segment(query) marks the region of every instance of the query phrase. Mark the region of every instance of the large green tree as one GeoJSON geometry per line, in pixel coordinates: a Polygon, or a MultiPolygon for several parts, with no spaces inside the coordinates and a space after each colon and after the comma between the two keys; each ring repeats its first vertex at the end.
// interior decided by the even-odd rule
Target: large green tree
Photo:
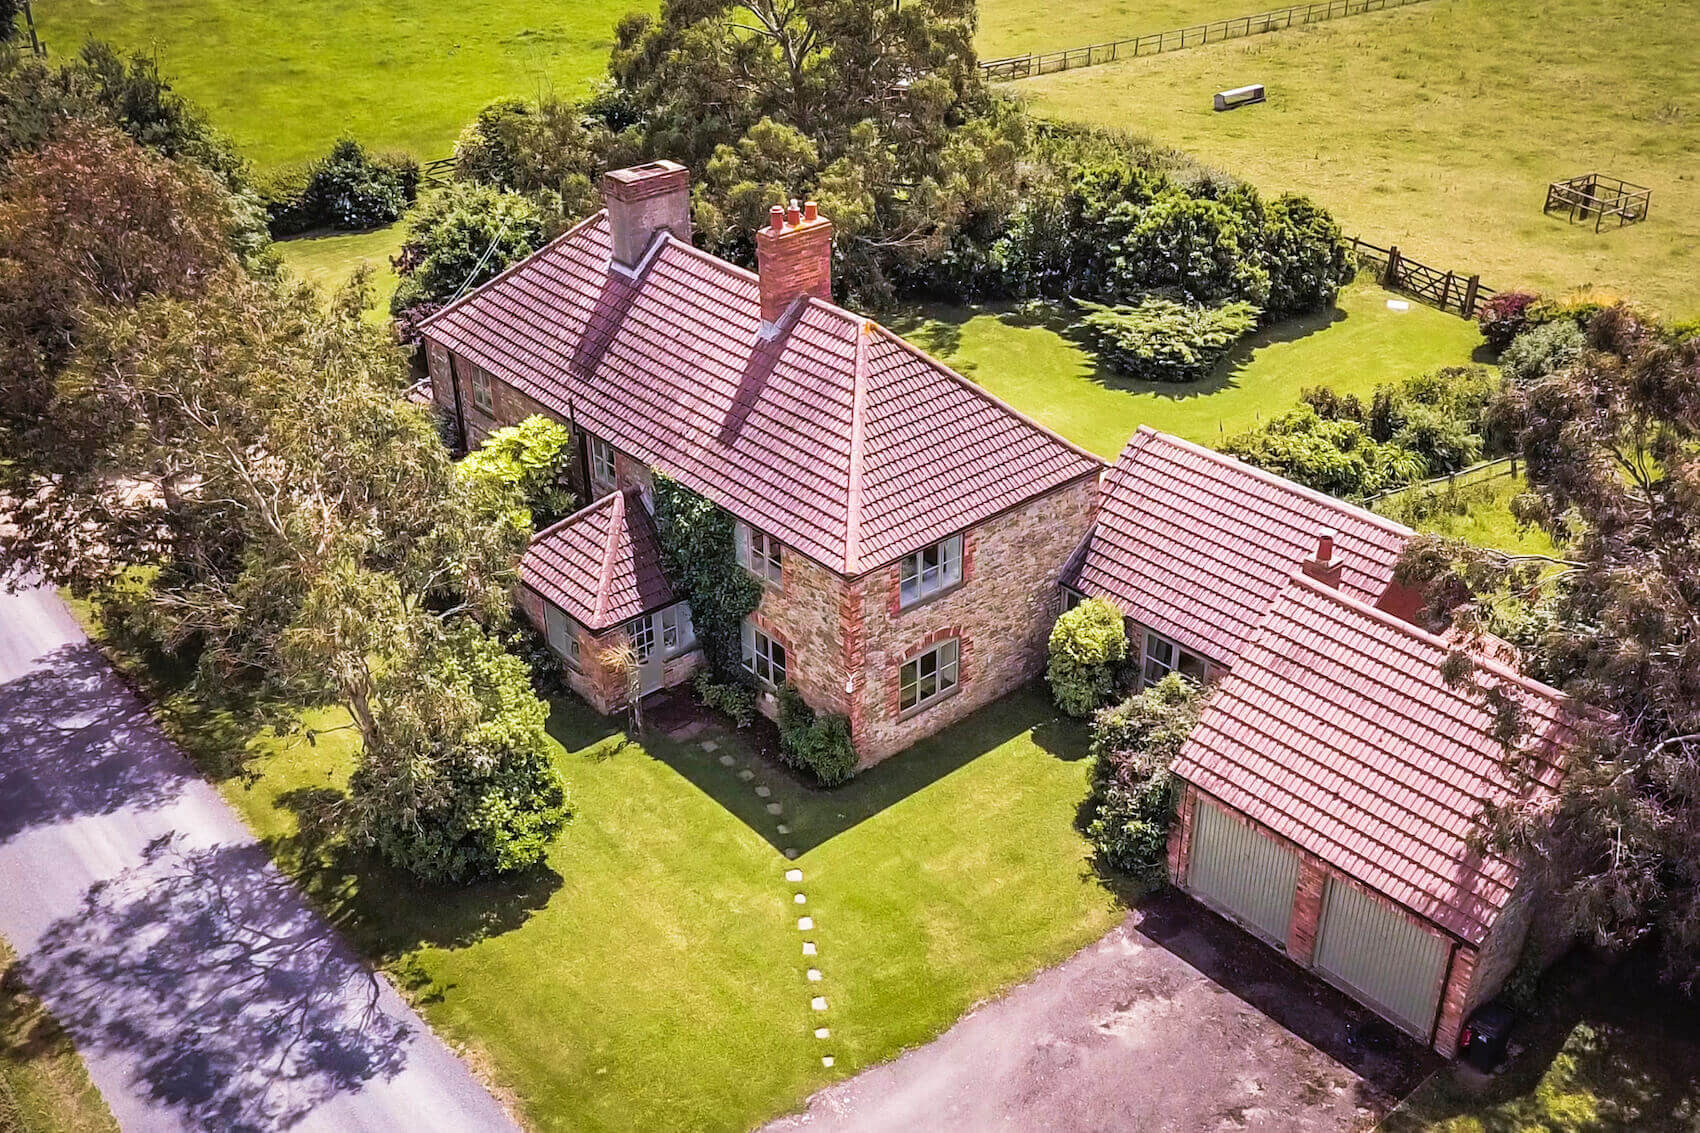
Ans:
{"type": "Polygon", "coordinates": [[[1555,372],[1507,390],[1498,410],[1524,457],[1532,492],[1515,502],[1520,515],[1546,529],[1566,548],[1561,560],[1505,555],[1431,537],[1418,540],[1403,563],[1404,576],[1429,588],[1435,613],[1445,626],[1467,634],[1494,632],[1518,643],[1534,672],[1593,710],[1568,756],[1568,774],[1557,802],[1507,807],[1489,816],[1491,832],[1539,862],[1572,926],[1609,945],[1626,946],[1649,936],[1659,942],[1670,976],[1690,986],[1700,977],[1700,343],[1675,343],[1650,321],[1622,308],[1593,318],[1586,352],[1555,372]]]}
{"type": "Polygon", "coordinates": [[[485,635],[506,620],[529,517],[516,487],[497,478],[460,475],[426,413],[401,397],[407,373],[390,341],[359,318],[367,297],[356,287],[327,312],[312,292],[254,280],[232,269],[195,300],[158,296],[93,314],[49,408],[51,438],[21,471],[14,531],[0,540],[5,560],[122,607],[128,626],[196,663],[200,693],[218,698],[246,688],[284,724],[303,706],[340,705],[362,737],[362,763],[353,784],[356,826],[398,864],[431,878],[460,878],[530,864],[564,819],[561,786],[542,754],[540,705],[485,635]]]}

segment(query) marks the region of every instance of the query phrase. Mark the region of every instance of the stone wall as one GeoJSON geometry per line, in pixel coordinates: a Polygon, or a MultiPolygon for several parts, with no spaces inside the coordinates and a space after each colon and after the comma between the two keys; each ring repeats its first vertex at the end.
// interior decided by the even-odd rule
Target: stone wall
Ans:
{"type": "MultiPolygon", "coordinates": [[[[786,546],[781,551],[781,580],[777,585],[763,581],[763,597],[754,617],[755,623],[786,647],[788,678],[811,707],[822,713],[846,712],[847,706],[844,638],[839,616],[846,582],[842,576],[786,546]]],[[[771,715],[776,711],[776,700],[763,696],[760,707],[771,715]]]]}
{"type": "Polygon", "coordinates": [[[1057,575],[1087,533],[1096,507],[1097,479],[1087,476],[968,530],[964,536],[962,584],[902,610],[898,602],[900,568],[896,562],[862,576],[860,609],[835,612],[839,624],[859,624],[861,639],[853,648],[861,663],[855,683],[853,721],[862,767],[881,761],[1034,679],[1043,670],[1047,638],[1061,606],[1057,575]],[[898,706],[899,669],[906,660],[947,636],[958,636],[961,671],[956,693],[904,717],[898,706]]]}

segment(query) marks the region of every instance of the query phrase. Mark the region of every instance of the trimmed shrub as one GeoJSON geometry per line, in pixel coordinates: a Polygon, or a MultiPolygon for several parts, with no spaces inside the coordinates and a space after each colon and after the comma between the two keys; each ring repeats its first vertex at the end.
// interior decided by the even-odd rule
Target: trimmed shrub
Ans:
{"type": "Polygon", "coordinates": [[[1069,716],[1086,717],[1103,705],[1113,693],[1116,673],[1127,655],[1128,646],[1123,616],[1113,605],[1101,598],[1089,598],[1059,617],[1050,635],[1046,677],[1056,705],[1069,716]]]}
{"type": "Polygon", "coordinates": [[[1506,379],[1512,386],[1526,386],[1561,369],[1579,357],[1587,346],[1586,336],[1577,324],[1567,319],[1529,328],[1515,339],[1501,354],[1500,365],[1506,379]]]}
{"type": "Polygon", "coordinates": [[[287,167],[268,176],[258,188],[272,234],[279,237],[321,227],[349,230],[369,229],[394,222],[416,201],[419,181],[419,164],[408,154],[369,155],[357,141],[346,138],[339,140],[325,157],[307,166],[287,167]]]}
{"type": "Polygon", "coordinates": [[[1354,277],[1356,266],[1347,241],[1338,223],[1328,212],[1303,195],[1284,194],[1266,207],[1263,235],[1264,264],[1271,284],[1265,312],[1270,318],[1281,318],[1332,307],[1340,289],[1354,277]]]}
{"type": "Polygon", "coordinates": [[[857,756],[852,742],[848,717],[842,714],[817,715],[794,686],[786,683],[779,691],[778,725],[781,757],[787,764],[811,773],[822,786],[832,787],[851,779],[856,770],[857,756]]]}
{"type": "Polygon", "coordinates": [[[698,671],[693,680],[693,687],[699,702],[707,708],[721,713],[732,719],[735,725],[741,729],[749,727],[754,721],[757,714],[755,691],[747,685],[734,682],[717,681],[708,669],[698,671]]]}
{"type": "Polygon", "coordinates": [[[1539,296],[1531,292],[1508,291],[1494,294],[1477,308],[1476,319],[1489,348],[1497,353],[1502,351],[1528,327],[1528,309],[1539,300],[1539,296]]]}
{"type": "Polygon", "coordinates": [[[1197,303],[1215,303],[1231,299],[1245,299],[1261,305],[1269,297],[1270,283],[1267,271],[1257,262],[1257,234],[1229,204],[1171,191],[1135,216],[1124,236],[1111,242],[1110,293],[1123,300],[1150,291],[1173,291],[1197,303]]]}
{"type": "Polygon", "coordinates": [[[1192,382],[1207,376],[1240,338],[1256,326],[1260,311],[1250,302],[1232,301],[1212,306],[1195,306],[1152,295],[1132,306],[1111,307],[1082,301],[1080,305],[1087,313],[1080,322],[1101,358],[1121,372],[1137,379],[1167,382],[1192,382]]]}
{"type": "Polygon", "coordinates": [[[1100,710],[1093,719],[1090,752],[1094,760],[1087,804],[1086,832],[1104,863],[1147,881],[1159,881],[1164,877],[1167,839],[1174,813],[1174,782],[1170,768],[1195,724],[1208,694],[1203,688],[1175,673],[1114,707],[1100,710]]]}

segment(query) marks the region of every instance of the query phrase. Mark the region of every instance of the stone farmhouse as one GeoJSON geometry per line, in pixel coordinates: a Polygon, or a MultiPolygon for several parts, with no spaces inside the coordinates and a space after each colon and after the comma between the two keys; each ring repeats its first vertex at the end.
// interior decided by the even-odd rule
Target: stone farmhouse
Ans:
{"type": "Polygon", "coordinates": [[[574,688],[605,712],[620,699],[595,668],[601,644],[617,636],[633,643],[645,694],[684,681],[701,661],[688,607],[667,584],[651,511],[654,469],[700,493],[736,518],[738,559],[764,586],[760,605],[743,626],[742,663],[773,713],[777,688],[790,682],[817,711],[845,713],[862,767],[885,759],[1037,677],[1056,615],[1085,596],[1105,597],[1123,612],[1144,681],[1176,671],[1217,688],[1174,771],[1185,784],[1169,851],[1171,875],[1184,890],[1449,1057],[1470,1010],[1497,992],[1521,953],[1534,901],[1517,864],[1475,847],[1466,835],[1483,804],[1555,787],[1571,715],[1561,696],[1485,656],[1472,657],[1479,682],[1509,691],[1533,725],[1520,753],[1535,775],[1516,779],[1482,697],[1448,679],[1456,648],[1412,623],[1422,600],[1393,578],[1409,529],[1190,443],[1141,427],[1112,468],[994,398],[881,326],[830,303],[832,224],[810,204],[776,209],[757,236],[754,274],[691,246],[687,171],[663,160],[605,176],[605,210],[429,319],[422,327],[434,404],[464,447],[537,413],[566,422],[577,440],[576,486],[594,503],[536,535],[521,568],[519,603],[566,662],[574,688]]]}

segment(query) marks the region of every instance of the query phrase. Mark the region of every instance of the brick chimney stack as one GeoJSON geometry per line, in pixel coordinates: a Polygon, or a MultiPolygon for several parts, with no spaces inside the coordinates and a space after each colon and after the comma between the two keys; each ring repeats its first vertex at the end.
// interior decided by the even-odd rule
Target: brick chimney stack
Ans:
{"type": "Polygon", "coordinates": [[[642,165],[608,172],[602,178],[602,191],[608,215],[613,265],[631,274],[640,264],[658,234],[666,230],[687,244],[691,238],[688,170],[676,162],[661,160],[642,165]]]}
{"type": "Polygon", "coordinates": [[[1335,532],[1331,529],[1324,529],[1319,534],[1315,555],[1303,563],[1301,568],[1306,575],[1336,589],[1342,584],[1343,562],[1335,545],[1335,532]]]}
{"type": "Polygon", "coordinates": [[[777,333],[780,320],[794,301],[802,296],[811,295],[824,300],[831,299],[831,247],[833,227],[830,221],[819,215],[814,201],[807,201],[800,207],[794,199],[787,208],[775,205],[770,211],[769,223],[756,232],[761,315],[761,337],[770,338],[777,333]]]}

